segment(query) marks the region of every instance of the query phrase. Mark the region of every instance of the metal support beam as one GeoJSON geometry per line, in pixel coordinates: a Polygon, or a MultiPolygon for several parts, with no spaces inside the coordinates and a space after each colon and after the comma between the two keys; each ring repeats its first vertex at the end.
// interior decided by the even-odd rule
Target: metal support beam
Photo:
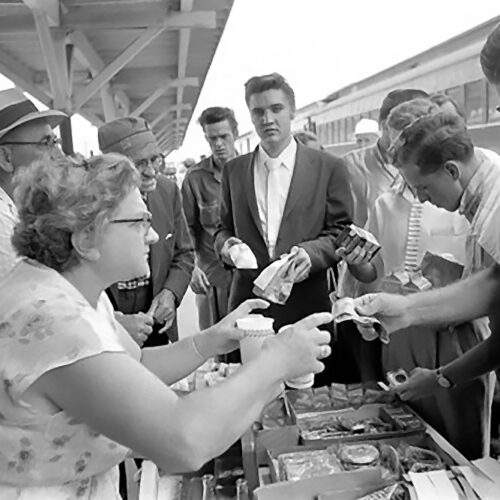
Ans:
{"type": "Polygon", "coordinates": [[[106,9],[99,8],[91,9],[72,9],[67,15],[63,15],[61,21],[63,26],[70,29],[80,29],[84,31],[87,29],[101,29],[132,28],[145,27],[153,25],[162,26],[166,29],[199,28],[215,29],[217,27],[216,20],[216,11],[212,10],[205,11],[185,12],[170,12],[165,16],[164,6],[160,6],[163,12],[160,15],[160,11],[154,12],[149,9],[143,9],[134,13],[129,9],[125,8],[121,9],[114,7],[106,9]]]}
{"type": "MultiPolygon", "coordinates": [[[[84,33],[77,30],[68,34],[67,37],[68,41],[74,46],[75,56],[82,65],[88,67],[93,77],[105,69],[106,66],[102,59],[84,33]]],[[[119,100],[122,108],[122,115],[127,116],[130,111],[130,101],[127,95],[123,90],[117,89],[115,90],[111,84],[110,89],[111,93],[119,100]]]]}
{"type": "Polygon", "coordinates": [[[181,117],[180,119],[166,123],[161,127],[156,127],[156,134],[161,134],[165,132],[169,132],[170,133],[174,130],[179,129],[179,127],[183,126],[187,126],[189,119],[186,117],[181,117]]]}
{"type": "Polygon", "coordinates": [[[157,135],[157,140],[158,142],[162,142],[166,140],[166,139],[173,140],[178,140],[183,137],[182,136],[182,132],[179,130],[167,130],[169,131],[165,131],[162,133],[157,135]]]}
{"type": "MultiPolygon", "coordinates": [[[[191,35],[191,30],[186,28],[180,30],[179,35],[178,69],[178,78],[184,78],[186,75],[186,69],[189,52],[189,47],[191,35]]],[[[192,11],[194,0],[181,0],[180,9],[183,12],[188,12],[192,11]]],[[[183,101],[184,88],[181,87],[177,89],[177,104],[180,105],[183,101]]],[[[178,110],[176,114],[178,120],[181,116],[182,110],[178,110]]]]}
{"type": "MultiPolygon", "coordinates": [[[[71,68],[71,63],[68,64],[67,56],[72,54],[66,51],[65,38],[61,31],[56,28],[50,28],[49,23],[49,18],[46,12],[37,6],[31,7],[42,52],[49,79],[53,97],[53,107],[71,114],[71,108],[69,78],[68,72],[71,68]]],[[[27,4],[38,5],[38,2],[34,0],[29,0],[27,4]]],[[[59,7],[57,4],[57,12],[59,7]]]]}
{"type": "Polygon", "coordinates": [[[100,91],[104,114],[105,120],[107,122],[114,120],[117,116],[117,112],[114,101],[114,97],[112,93],[109,85],[105,85],[100,91]]]}
{"type": "Polygon", "coordinates": [[[60,0],[23,0],[24,4],[28,6],[30,9],[43,11],[46,15],[50,27],[60,27],[60,0]]]}
{"type": "MultiPolygon", "coordinates": [[[[138,1],[135,6],[121,8],[113,7],[103,8],[100,1],[95,7],[89,9],[83,8],[72,8],[62,12],[59,24],[69,30],[105,29],[130,28],[134,29],[146,27],[161,20],[165,15],[165,5],[159,5],[158,9],[143,9],[138,1]]],[[[216,29],[216,11],[197,11],[190,14],[170,12],[169,16],[171,20],[166,29],[199,28],[216,29]]],[[[12,33],[29,32],[34,30],[33,16],[22,13],[9,16],[0,16],[0,34],[12,33]]],[[[39,0],[43,4],[46,0],[39,0]]]]}
{"type": "Polygon", "coordinates": [[[1,73],[15,83],[15,85],[27,92],[48,107],[52,107],[52,97],[50,91],[35,83],[36,79],[36,73],[13,57],[1,49],[0,50],[0,73],[1,73]]]}
{"type": "Polygon", "coordinates": [[[104,69],[96,76],[94,80],[83,89],[75,98],[74,109],[78,110],[98,91],[115,75],[135,57],[139,53],[155,38],[165,29],[163,26],[154,26],[148,28],[137,38],[116,58],[104,69]]]}
{"type": "Polygon", "coordinates": [[[156,101],[160,97],[170,88],[173,87],[199,86],[199,78],[191,77],[192,78],[175,79],[171,80],[164,85],[160,87],[152,94],[139,105],[131,114],[133,116],[138,117],[156,101]]]}
{"type": "MultiPolygon", "coordinates": [[[[192,109],[192,104],[184,103],[180,103],[182,104],[178,104],[171,106],[164,111],[155,118],[150,124],[152,128],[154,127],[170,113],[173,112],[177,112],[178,114],[182,113],[183,110],[188,110],[192,109]]],[[[180,119],[178,118],[175,120],[177,121],[180,119]]]]}

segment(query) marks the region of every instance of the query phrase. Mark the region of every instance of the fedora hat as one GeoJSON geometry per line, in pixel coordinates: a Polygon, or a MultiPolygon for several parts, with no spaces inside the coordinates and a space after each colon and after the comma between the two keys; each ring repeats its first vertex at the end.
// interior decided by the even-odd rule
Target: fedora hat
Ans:
{"type": "Polygon", "coordinates": [[[60,111],[54,110],[39,111],[33,102],[26,98],[22,92],[16,88],[0,91],[0,138],[12,130],[19,126],[32,121],[40,119],[44,119],[52,129],[56,127],[68,116],[64,113],[60,111]]]}

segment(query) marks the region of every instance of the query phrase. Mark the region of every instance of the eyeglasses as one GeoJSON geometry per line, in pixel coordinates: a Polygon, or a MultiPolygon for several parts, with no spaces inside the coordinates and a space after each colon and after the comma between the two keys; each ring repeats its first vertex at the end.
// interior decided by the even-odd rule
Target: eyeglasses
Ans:
{"type": "Polygon", "coordinates": [[[164,160],[163,155],[159,154],[160,155],[154,155],[149,158],[138,160],[134,162],[137,169],[140,170],[145,169],[150,163],[153,167],[154,168],[158,168],[162,165],[164,160]]]}
{"type": "Polygon", "coordinates": [[[136,223],[141,225],[146,235],[149,231],[152,224],[152,214],[146,211],[142,217],[134,218],[115,219],[108,221],[111,223],[136,223]]]}
{"type": "Polygon", "coordinates": [[[30,141],[12,141],[2,142],[2,145],[29,145],[34,146],[45,147],[50,148],[60,144],[60,138],[54,135],[50,135],[43,137],[40,141],[36,142],[30,141]]]}

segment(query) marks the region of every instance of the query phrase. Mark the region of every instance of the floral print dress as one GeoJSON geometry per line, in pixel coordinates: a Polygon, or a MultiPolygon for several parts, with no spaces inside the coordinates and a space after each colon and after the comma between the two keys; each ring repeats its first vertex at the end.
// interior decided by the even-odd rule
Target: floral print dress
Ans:
{"type": "Polygon", "coordinates": [[[40,376],[49,371],[104,352],[123,352],[139,360],[141,351],[122,327],[115,321],[111,304],[103,292],[95,310],[63,276],[51,269],[29,260],[22,260],[0,284],[0,500],[119,500],[117,466],[127,455],[128,449],[100,434],[63,411],[52,413],[36,408],[23,399],[25,392],[40,376]]]}

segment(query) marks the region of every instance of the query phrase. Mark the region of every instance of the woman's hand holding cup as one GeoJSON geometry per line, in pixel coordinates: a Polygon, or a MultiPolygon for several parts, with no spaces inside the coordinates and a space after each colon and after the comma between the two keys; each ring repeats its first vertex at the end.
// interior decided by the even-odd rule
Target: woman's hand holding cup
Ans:
{"type": "Polygon", "coordinates": [[[301,377],[310,373],[321,373],[324,369],[324,364],[320,361],[331,354],[330,341],[330,334],[317,328],[318,326],[329,323],[334,319],[329,312],[313,314],[283,329],[276,335],[268,338],[264,344],[264,350],[276,350],[275,359],[276,364],[282,371],[284,380],[289,380],[301,377]]]}

